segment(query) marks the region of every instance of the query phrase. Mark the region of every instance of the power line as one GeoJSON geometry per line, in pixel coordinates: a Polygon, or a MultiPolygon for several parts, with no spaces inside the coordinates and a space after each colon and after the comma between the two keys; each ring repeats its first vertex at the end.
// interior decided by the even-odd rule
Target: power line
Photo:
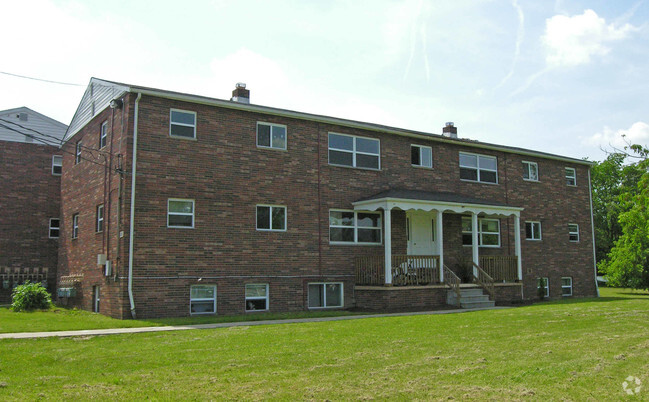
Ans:
{"type": "Polygon", "coordinates": [[[49,83],[72,86],[82,87],[86,85],[65,82],[50,80],[44,79],[16,74],[11,73],[2,71],[0,71],[0,74],[2,74],[20,78],[49,83]]]}

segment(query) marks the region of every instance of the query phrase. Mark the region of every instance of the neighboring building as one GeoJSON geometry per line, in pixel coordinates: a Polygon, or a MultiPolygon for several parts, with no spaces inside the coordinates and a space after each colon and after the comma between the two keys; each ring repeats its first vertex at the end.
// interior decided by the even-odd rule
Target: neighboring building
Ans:
{"type": "Polygon", "coordinates": [[[60,210],[60,185],[62,153],[59,147],[68,126],[25,107],[0,111],[0,224],[0,303],[9,302],[12,287],[29,280],[45,282],[52,291],[55,287],[58,253],[58,245],[60,210]]]}
{"type": "MultiPolygon", "coordinates": [[[[457,138],[457,128],[450,122],[439,135],[249,104],[249,90],[238,84],[230,101],[92,79],[65,136],[63,162],[59,286],[78,289],[69,302],[116,317],[152,317],[336,308],[383,310],[435,308],[456,301],[457,281],[472,282],[474,277],[498,304],[538,299],[539,278],[547,278],[548,298],[596,296],[589,173],[591,162],[539,152],[457,138]]],[[[475,306],[484,290],[463,285],[462,306],[475,306]]]]}

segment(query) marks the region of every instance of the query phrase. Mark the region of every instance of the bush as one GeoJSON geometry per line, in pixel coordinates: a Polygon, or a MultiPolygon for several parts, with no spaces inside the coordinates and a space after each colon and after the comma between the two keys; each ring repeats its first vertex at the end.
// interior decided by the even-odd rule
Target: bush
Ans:
{"type": "Polygon", "coordinates": [[[29,311],[39,309],[48,309],[52,306],[51,296],[43,286],[39,283],[30,283],[29,281],[22,285],[18,285],[12,292],[12,303],[11,308],[15,311],[29,311]]]}

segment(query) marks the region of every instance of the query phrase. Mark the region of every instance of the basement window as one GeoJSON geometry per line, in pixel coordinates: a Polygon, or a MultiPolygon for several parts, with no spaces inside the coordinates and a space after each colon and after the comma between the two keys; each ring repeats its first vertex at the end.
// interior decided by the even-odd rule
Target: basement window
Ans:
{"type": "Polygon", "coordinates": [[[190,291],[190,314],[194,315],[203,314],[214,314],[216,311],[216,286],[210,285],[192,285],[190,291]]]}
{"type": "Polygon", "coordinates": [[[170,136],[178,138],[192,139],[196,139],[196,112],[186,111],[174,109],[170,109],[170,136]]]}
{"type": "Polygon", "coordinates": [[[459,154],[460,179],[466,181],[471,181],[498,184],[497,169],[497,157],[461,152],[459,154]]]}
{"type": "Polygon", "coordinates": [[[168,222],[167,226],[170,228],[194,228],[194,200],[184,199],[168,199],[168,222]]]}
{"type": "Polygon", "coordinates": [[[285,125],[271,124],[269,123],[257,122],[257,147],[268,148],[282,150],[286,150],[287,146],[287,129],[285,125]]]}
{"type": "Polygon", "coordinates": [[[562,290],[562,296],[566,297],[573,296],[572,278],[573,277],[563,277],[561,278],[562,290]]]}
{"type": "Polygon", "coordinates": [[[308,307],[313,309],[318,308],[330,308],[343,307],[343,283],[310,283],[308,286],[308,307]]]}
{"type": "Polygon", "coordinates": [[[246,311],[267,311],[269,307],[268,306],[269,297],[268,294],[268,284],[245,284],[245,295],[246,311]]]}
{"type": "Polygon", "coordinates": [[[432,149],[431,147],[416,145],[411,145],[411,164],[414,166],[429,168],[432,168],[432,149]]]}
{"type": "Polygon", "coordinates": [[[62,163],[63,159],[62,156],[58,155],[54,155],[52,158],[52,175],[58,176],[62,174],[62,163]]]}
{"type": "Polygon", "coordinates": [[[60,219],[58,218],[50,218],[49,221],[49,238],[54,239],[59,238],[60,232],[60,219]]]}

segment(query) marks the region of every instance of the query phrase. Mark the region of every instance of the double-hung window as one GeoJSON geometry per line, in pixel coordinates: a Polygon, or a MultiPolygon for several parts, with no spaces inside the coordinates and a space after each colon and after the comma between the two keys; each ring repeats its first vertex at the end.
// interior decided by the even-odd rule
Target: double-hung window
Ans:
{"type": "Polygon", "coordinates": [[[572,296],[573,294],[572,281],[572,277],[563,277],[561,278],[562,292],[562,296],[566,297],[568,296],[572,296]]]}
{"type": "Polygon", "coordinates": [[[168,199],[168,219],[167,226],[170,228],[194,228],[194,200],[182,199],[168,199]]]}
{"type": "Polygon", "coordinates": [[[286,225],[287,215],[285,206],[263,205],[256,205],[256,229],[262,231],[286,231],[286,225]]]}
{"type": "Polygon", "coordinates": [[[80,140],[76,142],[75,151],[75,164],[79,164],[81,162],[82,158],[82,141],[80,140]]]}
{"type": "Polygon", "coordinates": [[[541,230],[541,222],[535,221],[527,221],[529,222],[525,222],[525,227],[526,239],[529,240],[540,240],[542,239],[541,230]]]}
{"type": "MultiPolygon", "coordinates": [[[[496,219],[479,218],[478,221],[478,243],[479,247],[490,247],[495,248],[500,247],[500,221],[496,219]]],[[[472,224],[471,217],[462,217],[462,239],[463,245],[467,246],[472,245],[472,224]]]]}
{"type": "Polygon", "coordinates": [[[190,289],[190,314],[212,314],[216,312],[216,286],[210,285],[193,285],[190,289]]]}
{"type": "Polygon", "coordinates": [[[577,224],[568,224],[569,240],[571,242],[579,242],[579,225],[577,224]]]}
{"type": "Polygon", "coordinates": [[[538,181],[539,179],[538,168],[538,164],[535,162],[524,161],[522,162],[523,166],[523,179],[527,181],[538,181]]]}
{"type": "Polygon", "coordinates": [[[565,172],[566,184],[569,186],[576,186],[576,172],[574,168],[565,168],[565,172]]]}
{"type": "Polygon", "coordinates": [[[101,124],[100,131],[100,135],[99,148],[102,148],[106,146],[107,142],[107,134],[108,130],[107,121],[106,121],[101,124]]]}
{"type": "Polygon", "coordinates": [[[192,139],[196,139],[196,112],[172,109],[170,111],[170,136],[172,137],[192,139]]]}
{"type": "Polygon", "coordinates": [[[497,157],[460,152],[459,156],[460,176],[461,180],[498,184],[497,165],[497,157]]]}
{"type": "Polygon", "coordinates": [[[50,218],[49,221],[49,238],[59,238],[60,232],[60,219],[58,218],[50,218]]]}
{"type": "Polygon", "coordinates": [[[365,212],[338,210],[330,210],[330,243],[337,243],[360,244],[381,244],[381,233],[382,227],[381,214],[378,212],[365,212]]]}
{"type": "Polygon", "coordinates": [[[61,175],[62,173],[62,160],[63,160],[62,156],[58,155],[54,155],[52,158],[52,175],[61,175]]]}
{"type": "Polygon", "coordinates": [[[77,239],[79,234],[79,214],[77,213],[72,216],[72,239],[77,239]]]}
{"type": "Polygon", "coordinates": [[[285,125],[274,124],[259,122],[257,124],[257,147],[271,148],[281,150],[287,150],[287,129],[285,125]]]}
{"type": "Polygon", "coordinates": [[[329,164],[333,165],[380,170],[380,141],[377,139],[339,134],[329,133],[328,138],[328,150],[329,164]]]}
{"type": "Polygon", "coordinates": [[[245,311],[267,311],[269,308],[268,298],[269,300],[268,284],[245,284],[245,311]]]}
{"type": "Polygon", "coordinates": [[[414,166],[432,168],[432,148],[427,146],[411,145],[411,164],[414,166]]]}
{"type": "Polygon", "coordinates": [[[308,308],[328,308],[343,307],[343,283],[310,283],[308,286],[308,308]]]}
{"type": "Polygon", "coordinates": [[[97,206],[96,211],[96,232],[103,232],[104,220],[104,205],[102,204],[97,206]]]}

